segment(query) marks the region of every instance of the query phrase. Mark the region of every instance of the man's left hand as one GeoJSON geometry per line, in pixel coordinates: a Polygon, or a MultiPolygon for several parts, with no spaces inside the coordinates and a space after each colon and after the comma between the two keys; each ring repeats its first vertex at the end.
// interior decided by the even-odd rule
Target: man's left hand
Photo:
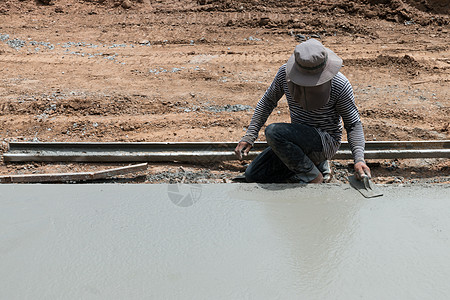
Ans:
{"type": "Polygon", "coordinates": [[[365,164],[367,163],[360,161],[362,162],[359,162],[355,163],[354,167],[355,171],[355,177],[356,175],[357,179],[362,180],[362,178],[365,176],[369,176],[367,177],[371,178],[370,168],[365,164]]]}

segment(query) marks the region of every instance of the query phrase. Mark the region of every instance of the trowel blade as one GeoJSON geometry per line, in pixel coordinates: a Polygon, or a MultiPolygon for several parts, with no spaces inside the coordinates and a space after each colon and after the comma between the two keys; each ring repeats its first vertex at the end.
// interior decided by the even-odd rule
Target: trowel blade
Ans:
{"type": "Polygon", "coordinates": [[[384,195],[368,177],[364,177],[363,181],[358,180],[354,175],[352,175],[348,177],[351,186],[360,192],[363,196],[367,198],[371,198],[376,197],[384,195]]]}

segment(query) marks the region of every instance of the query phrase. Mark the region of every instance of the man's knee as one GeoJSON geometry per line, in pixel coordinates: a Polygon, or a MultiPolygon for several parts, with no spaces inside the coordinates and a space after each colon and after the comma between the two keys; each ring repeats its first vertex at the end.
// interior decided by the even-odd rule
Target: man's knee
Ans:
{"type": "Polygon", "coordinates": [[[280,138],[281,128],[283,124],[277,123],[272,123],[266,127],[265,132],[266,139],[268,142],[272,140],[276,140],[280,138]]]}

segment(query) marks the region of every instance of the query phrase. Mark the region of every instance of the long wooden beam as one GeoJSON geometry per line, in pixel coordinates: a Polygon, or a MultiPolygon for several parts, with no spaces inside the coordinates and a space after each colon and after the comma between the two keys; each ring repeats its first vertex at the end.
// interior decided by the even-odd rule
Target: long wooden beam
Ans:
{"type": "MultiPolygon", "coordinates": [[[[49,143],[13,142],[9,145],[9,151],[3,155],[4,162],[27,162],[31,161],[52,162],[170,162],[174,161],[196,163],[236,160],[234,150],[236,143],[201,142],[183,143],[49,143]]],[[[366,142],[365,157],[369,159],[396,159],[411,158],[415,159],[426,158],[450,158],[450,139],[440,141],[372,141],[366,142]]],[[[347,142],[342,142],[339,152],[332,158],[338,160],[352,159],[352,155],[347,142]]],[[[247,159],[252,159],[268,146],[265,142],[256,142],[247,159]]]]}
{"type": "Polygon", "coordinates": [[[106,179],[113,176],[121,175],[135,172],[144,171],[148,168],[148,164],[146,163],[141,164],[117,168],[93,172],[65,173],[39,174],[6,175],[0,175],[0,183],[31,183],[54,182],[88,181],[89,180],[106,179]]]}

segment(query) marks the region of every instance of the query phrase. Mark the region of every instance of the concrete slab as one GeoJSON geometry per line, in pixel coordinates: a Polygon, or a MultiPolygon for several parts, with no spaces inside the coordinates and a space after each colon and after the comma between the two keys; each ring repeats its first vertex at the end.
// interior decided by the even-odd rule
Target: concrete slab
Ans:
{"type": "Polygon", "coordinates": [[[367,199],[348,186],[320,186],[220,184],[210,185],[0,185],[0,299],[386,299],[450,299],[450,186],[382,187],[384,197],[367,199]]]}

